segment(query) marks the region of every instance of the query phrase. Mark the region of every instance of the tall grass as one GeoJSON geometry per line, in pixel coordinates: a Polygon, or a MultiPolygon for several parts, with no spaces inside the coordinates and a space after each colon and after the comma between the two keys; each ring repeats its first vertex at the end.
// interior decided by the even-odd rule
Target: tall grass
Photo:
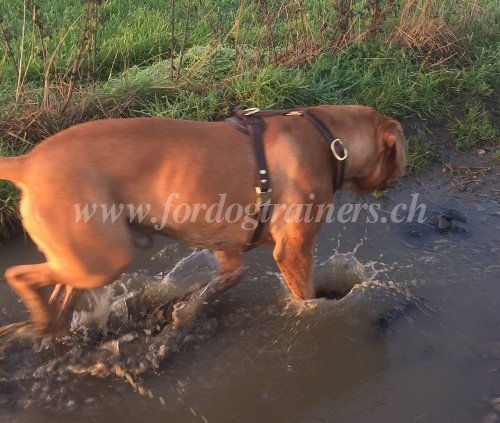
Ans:
{"type": "MultiPolygon", "coordinates": [[[[81,83],[107,80],[110,76],[127,70],[134,65],[145,66],[161,60],[182,56],[185,51],[194,46],[205,46],[220,43],[232,46],[236,54],[234,66],[235,70],[241,69],[237,59],[245,61],[248,50],[253,50],[255,66],[284,64],[289,65],[305,63],[321,51],[340,51],[351,44],[376,39],[406,47],[417,52],[429,66],[471,55],[468,47],[472,41],[482,38],[470,28],[472,23],[482,31],[490,31],[495,18],[493,14],[494,2],[435,0],[367,0],[355,2],[344,0],[313,0],[297,1],[239,0],[205,1],[171,0],[165,3],[154,0],[70,0],[63,2],[56,0],[0,0],[2,54],[0,68],[5,82],[39,85],[49,72],[50,83],[69,82],[77,77],[81,83]]],[[[170,76],[180,76],[177,68],[170,76]]]]}

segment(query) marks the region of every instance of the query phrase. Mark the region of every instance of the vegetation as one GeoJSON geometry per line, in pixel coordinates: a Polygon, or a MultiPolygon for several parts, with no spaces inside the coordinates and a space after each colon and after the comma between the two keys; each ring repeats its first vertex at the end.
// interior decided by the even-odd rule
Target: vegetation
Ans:
{"type": "Polygon", "coordinates": [[[431,162],[436,160],[438,156],[437,154],[436,147],[431,144],[423,133],[417,133],[419,134],[408,137],[408,145],[407,164],[406,173],[416,173],[426,167],[431,162]]]}
{"type": "Polygon", "coordinates": [[[464,117],[460,119],[454,119],[450,126],[450,130],[454,136],[457,148],[463,148],[472,147],[481,142],[488,142],[492,143],[496,142],[500,142],[500,132],[494,128],[490,122],[489,115],[482,105],[476,103],[468,104],[465,107],[466,112],[464,117]]]}
{"type": "MultiPolygon", "coordinates": [[[[498,92],[500,58],[498,54],[500,8],[495,0],[335,0],[209,0],[203,1],[171,0],[167,2],[156,0],[0,0],[0,126],[1,154],[18,154],[34,143],[77,122],[105,117],[128,116],[164,116],[208,120],[226,116],[238,107],[280,108],[327,103],[363,103],[400,119],[414,118],[447,126],[461,149],[480,142],[496,142],[499,134],[491,125],[490,109],[485,107],[498,92]]],[[[410,140],[410,169],[416,171],[434,156],[428,140],[419,133],[410,140]]],[[[15,219],[15,191],[5,182],[0,187],[0,228],[15,219]]]]}
{"type": "MultiPolygon", "coordinates": [[[[9,182],[0,180],[0,240],[7,237],[12,229],[14,229],[17,220],[18,212],[17,214],[18,193],[14,186],[9,182]]],[[[10,156],[23,153],[28,150],[28,145],[14,147],[5,143],[0,145],[0,156],[10,156]]]]}

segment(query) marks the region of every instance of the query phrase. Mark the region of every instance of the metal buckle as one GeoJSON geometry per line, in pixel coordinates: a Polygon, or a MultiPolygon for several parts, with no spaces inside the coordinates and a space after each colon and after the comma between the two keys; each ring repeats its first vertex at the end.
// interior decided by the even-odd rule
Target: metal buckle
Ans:
{"type": "Polygon", "coordinates": [[[244,116],[248,116],[256,113],[260,111],[260,109],[258,108],[248,108],[243,110],[242,113],[244,116]]]}
{"type": "Polygon", "coordinates": [[[255,187],[255,188],[257,195],[257,202],[256,202],[259,207],[262,207],[269,204],[271,200],[271,196],[272,190],[270,187],[267,191],[263,192],[259,186],[255,187]]]}
{"type": "Polygon", "coordinates": [[[340,161],[345,161],[348,156],[348,152],[342,140],[337,138],[332,141],[330,147],[335,158],[340,161]],[[339,143],[343,150],[344,154],[341,158],[337,152],[335,146],[338,142],[339,143]]]}

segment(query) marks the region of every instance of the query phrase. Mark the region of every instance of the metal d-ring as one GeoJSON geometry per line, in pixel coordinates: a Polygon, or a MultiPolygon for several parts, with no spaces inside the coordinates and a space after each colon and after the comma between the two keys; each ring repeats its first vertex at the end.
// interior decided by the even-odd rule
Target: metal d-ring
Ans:
{"type": "Polygon", "coordinates": [[[348,152],[344,144],[341,139],[337,138],[332,141],[330,146],[333,154],[337,160],[342,161],[346,160],[348,156],[348,152]],[[344,155],[340,156],[337,152],[335,147],[337,143],[341,146],[344,153],[344,155]]]}

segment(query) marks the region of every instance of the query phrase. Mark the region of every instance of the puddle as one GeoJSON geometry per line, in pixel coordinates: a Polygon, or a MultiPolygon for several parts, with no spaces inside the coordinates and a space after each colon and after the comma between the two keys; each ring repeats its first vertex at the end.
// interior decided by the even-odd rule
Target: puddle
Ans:
{"type": "MultiPolygon", "coordinates": [[[[315,421],[358,422],[374,421],[459,422],[481,421],[488,413],[496,413],[494,400],[500,396],[500,227],[499,202],[486,188],[464,191],[450,190],[451,182],[436,172],[429,174],[421,185],[409,181],[381,201],[386,210],[402,201],[408,201],[408,192],[419,192],[428,207],[428,224],[395,224],[335,223],[324,226],[316,249],[317,283],[326,298],[300,303],[291,301],[267,248],[247,253],[248,270],[242,283],[208,306],[188,332],[167,331],[170,299],[214,276],[214,264],[208,254],[170,242],[156,253],[143,254],[136,264],[137,271],[125,275],[111,286],[87,294],[72,322],[73,334],[61,343],[20,341],[5,351],[0,366],[0,419],[7,422],[104,421],[254,422],[259,421],[311,422],[315,421]]],[[[19,238],[1,250],[1,267],[34,260],[38,253],[19,238]]],[[[23,307],[5,285],[0,290],[0,325],[25,318],[23,307]]],[[[353,197],[343,194],[340,203],[353,197]]]]}

